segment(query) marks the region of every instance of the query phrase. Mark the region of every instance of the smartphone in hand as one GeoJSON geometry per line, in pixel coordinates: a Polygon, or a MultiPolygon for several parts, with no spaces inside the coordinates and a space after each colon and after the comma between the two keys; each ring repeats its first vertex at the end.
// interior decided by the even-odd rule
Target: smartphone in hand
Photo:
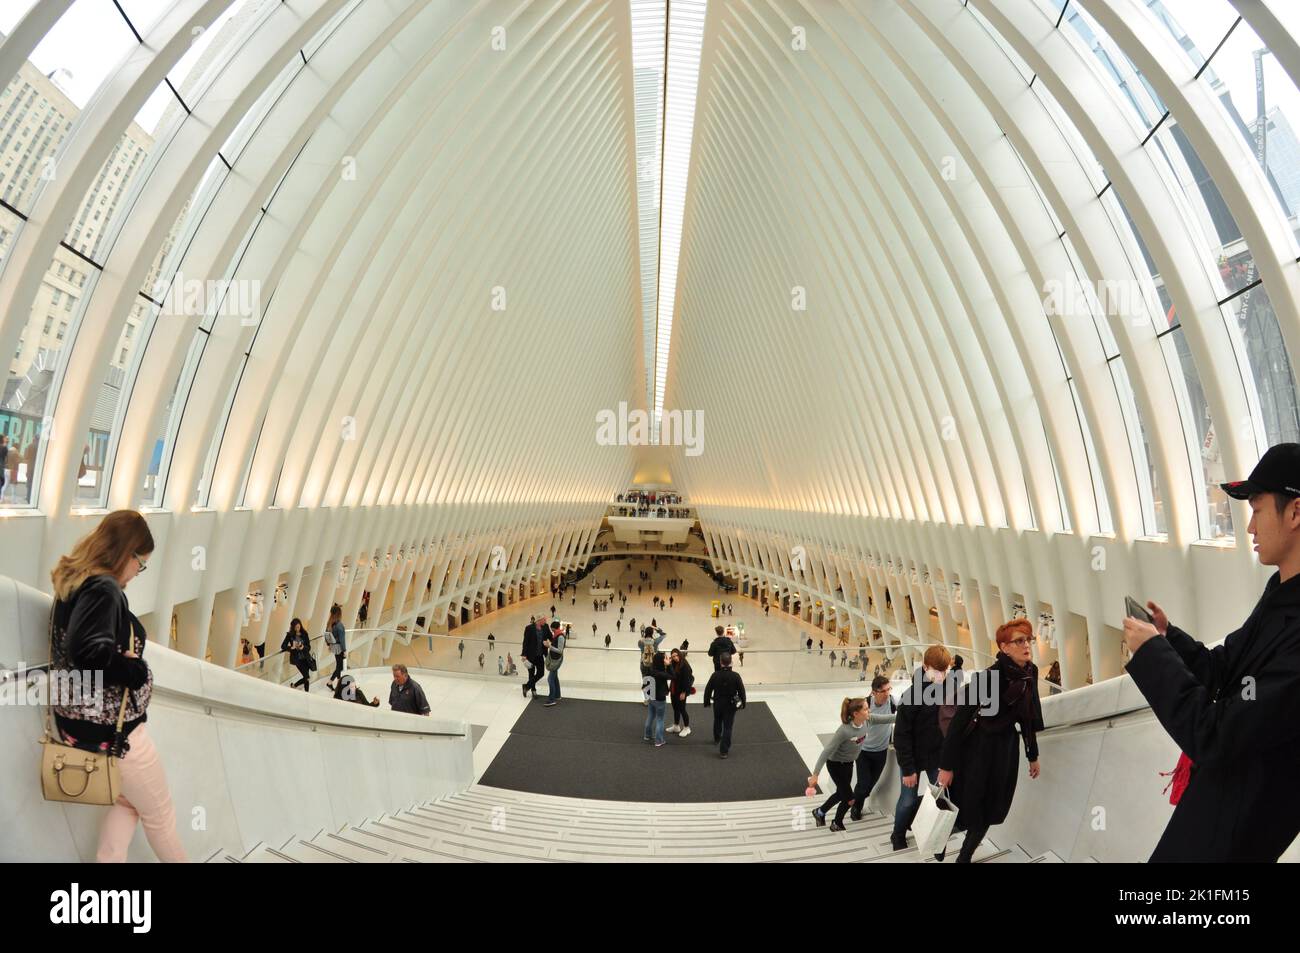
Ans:
{"type": "Polygon", "coordinates": [[[1154,625],[1154,621],[1147,609],[1131,596],[1126,596],[1126,616],[1154,625]]]}

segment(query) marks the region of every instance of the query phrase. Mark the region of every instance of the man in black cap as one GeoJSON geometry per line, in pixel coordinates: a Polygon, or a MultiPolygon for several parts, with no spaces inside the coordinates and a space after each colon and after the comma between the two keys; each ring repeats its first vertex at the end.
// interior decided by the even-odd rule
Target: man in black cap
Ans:
{"type": "Polygon", "coordinates": [[[1293,794],[1300,779],[1300,443],[1272,446],[1246,480],[1221,485],[1230,497],[1250,502],[1249,527],[1261,564],[1278,567],[1246,622],[1212,650],[1171,624],[1159,605],[1147,603],[1155,625],[1126,617],[1125,637],[1132,656],[1126,668],[1164,728],[1193,763],[1191,778],[1150,860],[1154,862],[1275,862],[1300,832],[1300,804],[1293,794]]]}

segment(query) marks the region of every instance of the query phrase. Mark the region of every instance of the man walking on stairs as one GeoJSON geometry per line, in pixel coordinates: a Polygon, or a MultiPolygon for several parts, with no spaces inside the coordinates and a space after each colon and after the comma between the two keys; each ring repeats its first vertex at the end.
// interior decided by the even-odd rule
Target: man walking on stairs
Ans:
{"type": "Polygon", "coordinates": [[[723,652],[716,659],[719,666],[707,683],[703,700],[703,708],[714,707],[714,724],[713,733],[714,741],[720,745],[719,752],[721,758],[727,759],[732,742],[732,733],[735,715],[738,708],[744,708],[746,704],[745,688],[741,676],[731,669],[732,658],[730,652],[723,652]]]}

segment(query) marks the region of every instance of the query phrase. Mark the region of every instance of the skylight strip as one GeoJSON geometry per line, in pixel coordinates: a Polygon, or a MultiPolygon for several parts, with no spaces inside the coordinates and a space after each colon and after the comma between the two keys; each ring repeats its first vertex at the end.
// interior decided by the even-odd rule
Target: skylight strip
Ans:
{"type": "Polygon", "coordinates": [[[631,0],[632,50],[635,117],[637,194],[639,221],[640,271],[642,290],[643,365],[645,369],[645,401],[647,409],[653,406],[654,394],[655,339],[659,262],[660,177],[662,157],[663,86],[667,31],[667,0],[631,0]]]}
{"type": "Polygon", "coordinates": [[[702,43],[707,0],[671,0],[668,10],[668,45],[660,217],[659,272],[655,337],[654,394],[652,425],[653,439],[657,442],[662,414],[674,314],[676,284],[691,147],[702,43]]]}

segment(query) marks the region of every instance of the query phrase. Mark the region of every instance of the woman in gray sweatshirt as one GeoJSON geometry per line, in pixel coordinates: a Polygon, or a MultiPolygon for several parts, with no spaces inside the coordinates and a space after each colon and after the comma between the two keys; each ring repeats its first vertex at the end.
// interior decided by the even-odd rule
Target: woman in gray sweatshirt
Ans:
{"type": "Polygon", "coordinates": [[[821,807],[812,812],[818,826],[825,826],[827,811],[833,806],[837,806],[836,816],[830,827],[832,832],[845,830],[843,820],[852,799],[853,767],[868,735],[868,723],[879,717],[870,715],[865,698],[845,698],[841,704],[840,724],[820,755],[808,782],[809,787],[816,786],[823,764],[828,768],[835,790],[821,807]]]}

